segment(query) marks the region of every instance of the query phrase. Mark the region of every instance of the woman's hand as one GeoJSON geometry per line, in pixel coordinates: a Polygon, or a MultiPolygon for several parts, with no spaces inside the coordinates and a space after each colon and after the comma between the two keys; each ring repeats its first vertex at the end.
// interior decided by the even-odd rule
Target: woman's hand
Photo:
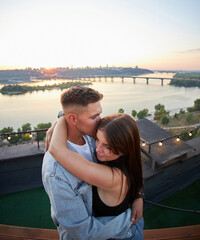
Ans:
{"type": "Polygon", "coordinates": [[[136,198],[132,204],[131,220],[133,222],[132,225],[136,225],[139,220],[143,217],[143,199],[141,198],[137,198],[137,200],[136,198]]]}

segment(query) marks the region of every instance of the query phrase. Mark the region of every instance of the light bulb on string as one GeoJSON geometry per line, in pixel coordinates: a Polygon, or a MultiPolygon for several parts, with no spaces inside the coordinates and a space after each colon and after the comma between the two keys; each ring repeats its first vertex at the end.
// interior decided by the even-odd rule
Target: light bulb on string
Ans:
{"type": "Polygon", "coordinates": [[[178,142],[180,141],[180,137],[178,136],[176,139],[177,143],[178,142]]]}
{"type": "Polygon", "coordinates": [[[142,142],[142,146],[146,146],[146,142],[142,142]]]}
{"type": "Polygon", "coordinates": [[[162,146],[163,144],[161,140],[159,143],[159,146],[162,146]]]}

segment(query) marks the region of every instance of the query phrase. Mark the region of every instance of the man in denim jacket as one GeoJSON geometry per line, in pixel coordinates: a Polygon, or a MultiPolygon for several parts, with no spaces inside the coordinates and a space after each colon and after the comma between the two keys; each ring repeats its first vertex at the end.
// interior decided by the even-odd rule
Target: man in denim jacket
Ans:
{"type": "MultiPolygon", "coordinates": [[[[42,171],[42,178],[45,189],[50,199],[51,207],[51,216],[58,229],[60,239],[91,240],[97,239],[102,240],[111,238],[116,239],[124,239],[132,236],[131,226],[132,222],[130,221],[131,215],[131,211],[130,209],[116,217],[106,217],[94,218],[92,215],[92,190],[91,186],[71,174],[56,161],[49,152],[46,152],[44,157],[42,171]]],[[[92,89],[84,87],[72,87],[61,96],[61,102],[65,102],[65,105],[62,105],[68,125],[68,140],[67,144],[69,149],[78,152],[75,146],[77,145],[82,146],[88,143],[88,151],[86,154],[91,161],[97,161],[94,155],[95,147],[95,142],[90,136],[94,136],[94,130],[97,123],[100,119],[100,115],[102,111],[100,101],[103,96],[96,91],[92,89]]],[[[136,225],[134,232],[138,230],[136,225]]]]}

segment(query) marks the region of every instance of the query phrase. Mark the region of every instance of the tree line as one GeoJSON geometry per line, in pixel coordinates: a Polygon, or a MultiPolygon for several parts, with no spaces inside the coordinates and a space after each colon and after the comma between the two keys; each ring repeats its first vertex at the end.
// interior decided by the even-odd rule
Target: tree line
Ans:
{"type": "MultiPolygon", "coordinates": [[[[180,127],[180,121],[182,120],[184,124],[189,125],[189,124],[200,123],[200,114],[195,115],[196,112],[200,111],[200,99],[196,99],[193,106],[187,108],[187,111],[180,109],[179,113],[176,113],[172,116],[169,115],[169,111],[166,110],[164,105],[159,103],[160,104],[155,105],[154,110],[155,108],[153,119],[162,125],[169,125],[167,124],[171,121],[176,122],[179,124],[180,127]]],[[[135,119],[136,117],[139,119],[145,118],[151,115],[151,114],[148,113],[148,109],[144,109],[137,112],[136,110],[132,110],[131,114],[135,119]]],[[[191,138],[191,136],[187,135],[188,136],[185,135],[181,136],[182,141],[183,140],[187,140],[191,138]]],[[[200,129],[192,136],[193,137],[200,136],[200,129]]],[[[124,109],[122,108],[121,108],[117,111],[120,113],[124,113],[124,109]]]]}
{"type": "Polygon", "coordinates": [[[10,94],[14,95],[15,94],[23,94],[27,92],[50,90],[57,88],[61,89],[65,89],[73,86],[82,85],[89,85],[92,83],[90,82],[78,82],[74,81],[76,82],[68,82],[57,84],[50,85],[38,86],[20,85],[16,84],[10,85],[4,85],[0,90],[1,93],[4,94],[10,95],[10,94]]]}
{"type": "Polygon", "coordinates": [[[176,73],[170,83],[170,85],[172,85],[182,87],[182,86],[185,87],[199,87],[200,89],[200,73],[198,72],[195,72],[191,73],[176,73]]]}
{"type": "MultiPolygon", "coordinates": [[[[154,116],[154,120],[158,120],[162,119],[162,124],[167,124],[168,122],[168,120],[166,120],[166,117],[169,116],[169,111],[166,111],[165,106],[159,103],[160,104],[155,105],[154,110],[155,108],[154,116]]],[[[136,110],[132,110],[131,115],[134,117],[138,117],[136,118],[141,119],[152,115],[150,114],[148,109],[144,109],[137,112],[136,110]]],[[[196,99],[194,102],[194,105],[192,107],[188,107],[187,110],[189,113],[197,111],[200,111],[200,99],[196,99]]],[[[122,108],[121,107],[118,111],[118,113],[124,113],[124,109],[122,108]]],[[[182,108],[179,113],[180,114],[184,114],[186,113],[182,108]]],[[[177,112],[174,116],[176,118],[178,116],[177,112]]]]}

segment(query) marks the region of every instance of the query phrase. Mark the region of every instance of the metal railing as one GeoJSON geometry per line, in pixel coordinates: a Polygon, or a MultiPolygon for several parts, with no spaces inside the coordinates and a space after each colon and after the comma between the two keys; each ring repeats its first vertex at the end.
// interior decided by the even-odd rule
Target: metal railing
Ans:
{"type": "MultiPolygon", "coordinates": [[[[31,130],[20,132],[1,133],[0,136],[1,141],[4,141],[2,140],[7,139],[12,145],[12,136],[21,135],[29,134],[29,138],[28,141],[29,141],[34,138],[33,134],[36,134],[35,139],[37,142],[38,148],[40,148],[39,142],[41,141],[39,134],[48,130],[48,128],[44,128],[46,129],[31,130]]],[[[178,142],[180,141],[180,137],[186,134],[187,134],[192,137],[192,133],[199,130],[200,128],[200,126],[197,127],[193,129],[182,133],[167,137],[151,142],[149,142],[140,137],[141,145],[141,147],[146,147],[144,146],[148,145],[148,152],[150,155],[151,151],[151,146],[155,144],[157,144],[160,146],[162,146],[164,142],[170,139],[176,138],[177,143],[178,142]]],[[[19,138],[19,141],[16,143],[14,144],[18,144],[22,143],[22,138],[19,138]]],[[[3,145],[2,143],[1,145],[3,145]]]]}
{"type": "Polygon", "coordinates": [[[19,132],[15,132],[3,133],[0,134],[1,144],[2,147],[3,145],[3,140],[5,140],[6,138],[10,145],[15,144],[19,144],[24,143],[31,142],[31,140],[35,140],[37,142],[38,150],[40,147],[40,141],[42,141],[41,136],[44,139],[45,136],[41,135],[41,133],[45,132],[49,129],[47,128],[43,129],[33,130],[31,130],[19,132]],[[18,136],[18,138],[15,137],[18,136]]]}
{"type": "Polygon", "coordinates": [[[143,147],[147,145],[149,146],[148,151],[149,155],[151,152],[151,146],[155,144],[159,144],[157,145],[162,146],[164,142],[170,139],[176,138],[177,143],[178,142],[180,141],[180,137],[187,134],[190,136],[192,136],[192,133],[199,130],[200,128],[200,126],[197,127],[193,129],[182,133],[167,137],[163,138],[160,139],[152,142],[145,141],[143,138],[140,138],[141,142],[141,146],[143,146],[143,147]]]}

